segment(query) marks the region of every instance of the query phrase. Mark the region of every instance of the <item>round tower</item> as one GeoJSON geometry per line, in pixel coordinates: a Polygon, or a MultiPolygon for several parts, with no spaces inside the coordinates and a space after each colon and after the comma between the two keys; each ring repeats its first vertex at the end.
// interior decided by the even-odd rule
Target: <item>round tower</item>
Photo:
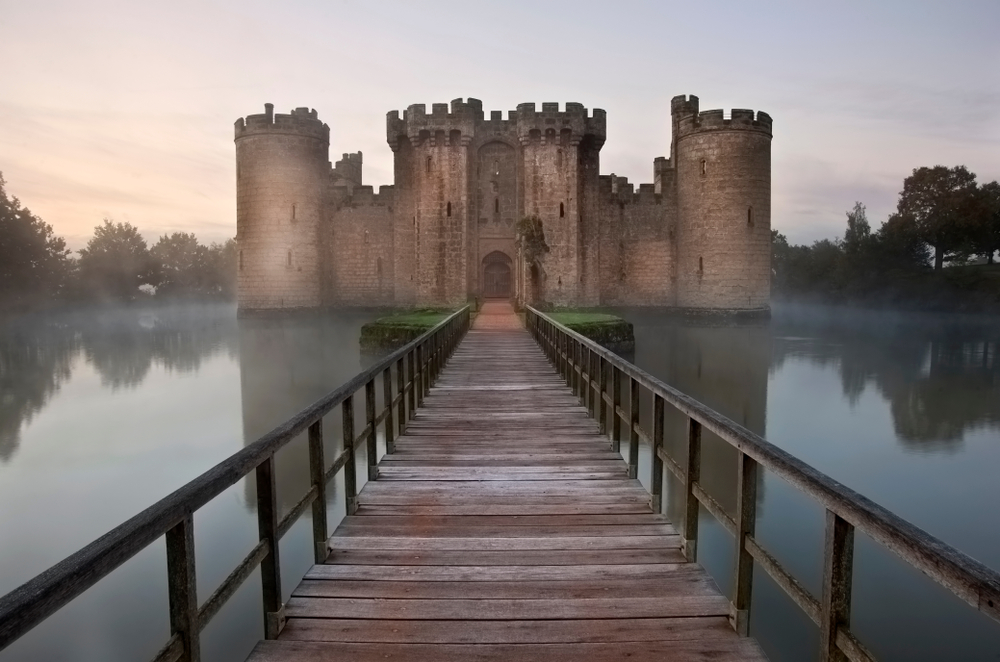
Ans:
{"type": "Polygon", "coordinates": [[[677,306],[682,308],[727,311],[767,311],[769,307],[771,242],[770,233],[771,165],[772,119],[766,113],[734,108],[728,120],[721,109],[699,112],[697,96],[673,98],[672,111],[678,209],[676,274],[677,278],[677,306]]]}
{"type": "Polygon", "coordinates": [[[265,112],[237,120],[235,124],[237,183],[238,306],[240,311],[318,307],[321,303],[319,229],[324,212],[326,188],[330,170],[328,159],[329,127],[317,119],[317,111],[298,107],[289,114],[274,114],[272,104],[265,104],[265,112]]]}

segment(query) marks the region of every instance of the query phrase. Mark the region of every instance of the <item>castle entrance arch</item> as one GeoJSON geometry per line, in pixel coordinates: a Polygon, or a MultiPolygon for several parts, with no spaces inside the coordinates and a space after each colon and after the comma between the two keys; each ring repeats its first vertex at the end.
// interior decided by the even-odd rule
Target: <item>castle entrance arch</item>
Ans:
{"type": "Polygon", "coordinates": [[[512,262],[509,256],[500,251],[493,251],[483,258],[483,286],[482,290],[484,298],[510,298],[512,294],[512,262]]]}

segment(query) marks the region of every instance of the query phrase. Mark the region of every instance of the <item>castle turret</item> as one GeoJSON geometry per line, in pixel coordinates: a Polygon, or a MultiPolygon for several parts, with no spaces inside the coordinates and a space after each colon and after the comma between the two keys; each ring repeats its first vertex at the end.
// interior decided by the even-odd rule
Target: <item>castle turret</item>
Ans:
{"type": "Polygon", "coordinates": [[[524,289],[536,292],[535,297],[560,305],[598,305],[600,301],[598,254],[598,202],[599,152],[606,139],[606,112],[595,108],[590,116],[582,103],[565,103],[565,111],[559,112],[559,103],[543,103],[540,113],[532,102],[518,105],[516,115],[516,130],[522,153],[524,214],[540,217],[550,252],[543,257],[544,284],[524,289]]]}
{"type": "Polygon", "coordinates": [[[429,115],[424,104],[410,105],[403,114],[393,111],[387,114],[387,139],[394,152],[397,215],[396,230],[399,244],[413,247],[411,254],[397,256],[397,300],[436,305],[465,303],[469,294],[468,269],[472,215],[470,195],[470,145],[474,138],[477,124],[483,120],[482,102],[471,98],[466,101],[455,99],[449,104],[435,103],[429,115]]]}
{"type": "Polygon", "coordinates": [[[734,109],[728,119],[722,110],[699,111],[698,97],[679,96],[672,100],[673,137],[672,156],[675,165],[678,209],[677,246],[677,305],[682,308],[728,310],[760,310],[768,308],[770,283],[771,117],[763,112],[734,109]]]}
{"type": "Polygon", "coordinates": [[[319,307],[321,303],[321,280],[318,230],[325,211],[325,192],[330,173],[328,158],[329,127],[318,119],[315,109],[297,108],[289,114],[273,114],[273,104],[265,104],[265,112],[236,120],[235,127],[237,179],[238,306],[241,311],[267,309],[319,307]]]}

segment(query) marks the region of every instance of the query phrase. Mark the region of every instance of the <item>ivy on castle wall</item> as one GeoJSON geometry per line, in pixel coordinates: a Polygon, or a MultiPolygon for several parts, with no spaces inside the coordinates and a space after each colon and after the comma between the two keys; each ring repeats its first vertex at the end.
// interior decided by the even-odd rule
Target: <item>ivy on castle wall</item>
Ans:
{"type": "Polygon", "coordinates": [[[532,264],[550,250],[546,242],[542,221],[539,217],[533,215],[522,218],[515,227],[517,247],[521,249],[527,263],[532,264]]]}

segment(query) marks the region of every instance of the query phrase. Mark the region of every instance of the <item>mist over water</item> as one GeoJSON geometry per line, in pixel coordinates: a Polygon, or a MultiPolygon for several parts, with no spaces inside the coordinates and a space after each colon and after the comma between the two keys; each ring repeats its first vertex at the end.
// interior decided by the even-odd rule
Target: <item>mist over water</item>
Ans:
{"type": "MultiPolygon", "coordinates": [[[[319,314],[285,319],[236,319],[234,306],[204,305],[148,311],[104,311],[9,323],[0,329],[0,594],[6,593],[213,466],[363,369],[357,338],[362,324],[375,316],[364,313],[319,314]]],[[[1000,453],[1000,329],[994,321],[780,306],[771,321],[739,325],[683,321],[648,311],[622,311],[636,325],[636,364],[988,565],[1000,569],[1000,481],[995,480],[1000,453]]],[[[859,534],[856,554],[854,628],[865,643],[883,660],[995,660],[1000,644],[997,628],[859,534]]],[[[0,660],[70,659],[107,662],[150,659],[168,636],[164,547],[159,541],[3,653],[0,660]]],[[[818,596],[822,555],[823,509],[765,471],[759,487],[758,533],[763,545],[818,596]]],[[[199,597],[203,601],[256,543],[255,491],[252,480],[239,482],[195,515],[199,597]]],[[[757,569],[753,630],[772,660],[815,660],[815,626],[757,569]]],[[[243,660],[262,633],[258,576],[254,575],[204,632],[205,660],[243,660]]],[[[706,433],[703,454],[703,485],[730,513],[735,505],[735,451],[706,433]]],[[[305,439],[298,439],[277,455],[277,482],[281,509],[289,509],[309,488],[305,439]]],[[[726,592],[731,581],[732,539],[703,511],[698,557],[726,592]]],[[[308,516],[282,541],[283,591],[287,597],[312,559],[308,516]]],[[[684,459],[685,420],[668,409],[667,448],[675,458],[684,459]]],[[[323,421],[328,461],[341,447],[341,422],[336,412],[323,421]]],[[[331,530],[343,515],[342,483],[331,484],[331,530]]],[[[667,475],[668,511],[676,522],[678,486],[667,475]]],[[[649,452],[640,448],[640,478],[649,484],[649,452]]],[[[355,402],[355,420],[361,421],[364,403],[355,402]]]]}

